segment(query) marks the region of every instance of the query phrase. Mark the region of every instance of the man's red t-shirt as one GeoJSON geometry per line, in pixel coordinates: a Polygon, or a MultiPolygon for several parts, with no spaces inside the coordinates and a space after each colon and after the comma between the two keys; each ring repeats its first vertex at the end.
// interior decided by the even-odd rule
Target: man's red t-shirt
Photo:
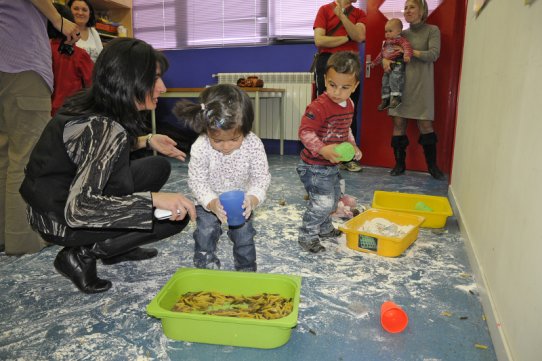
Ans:
{"type": "MultiPolygon", "coordinates": [[[[322,28],[326,30],[326,34],[336,26],[340,22],[339,18],[335,15],[333,10],[338,5],[334,2],[321,6],[314,22],[313,29],[322,28]]],[[[319,48],[319,51],[325,53],[325,52],[332,53],[343,51],[350,51],[358,53],[359,51],[359,43],[355,41],[349,41],[344,44],[333,48],[319,48]]],[[[349,20],[354,24],[362,23],[365,24],[366,20],[366,14],[360,8],[353,7],[353,9],[348,16],[349,20]]],[[[344,26],[340,26],[331,36],[347,36],[347,32],[344,26]]]]}

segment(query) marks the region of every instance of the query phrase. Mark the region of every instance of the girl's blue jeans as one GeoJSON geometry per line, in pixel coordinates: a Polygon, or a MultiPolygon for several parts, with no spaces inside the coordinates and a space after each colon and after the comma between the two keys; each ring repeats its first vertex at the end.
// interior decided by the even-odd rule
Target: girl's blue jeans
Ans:
{"type": "Polygon", "coordinates": [[[336,209],[341,195],[340,184],[340,174],[337,166],[329,166],[309,165],[301,160],[296,169],[298,174],[309,196],[308,205],[303,217],[298,239],[300,244],[310,244],[312,240],[318,239],[318,234],[325,234],[331,232],[334,228],[332,222],[331,215],[336,209]]]}
{"type": "MultiPolygon", "coordinates": [[[[202,206],[196,206],[197,218],[197,224],[196,229],[193,235],[195,242],[194,256],[193,260],[195,267],[199,268],[214,269],[220,269],[221,265],[220,261],[216,254],[217,243],[223,231],[221,223],[214,213],[205,210],[202,206]]],[[[235,227],[229,227],[227,233],[228,237],[233,243],[234,268],[238,271],[251,271],[255,272],[257,269],[254,239],[256,232],[253,226],[251,216],[243,225],[235,227]]]]}

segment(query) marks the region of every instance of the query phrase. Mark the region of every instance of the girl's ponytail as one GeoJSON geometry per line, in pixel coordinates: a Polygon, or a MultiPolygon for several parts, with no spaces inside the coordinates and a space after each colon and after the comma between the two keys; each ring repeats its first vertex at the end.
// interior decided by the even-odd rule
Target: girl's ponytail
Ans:
{"type": "Polygon", "coordinates": [[[200,134],[221,130],[225,131],[233,129],[239,129],[243,135],[247,135],[251,130],[254,119],[254,114],[251,100],[245,92],[235,85],[225,84],[220,84],[204,89],[200,95],[199,102],[195,103],[186,100],[182,100],[177,103],[173,111],[180,121],[188,126],[196,132],[200,134]]]}

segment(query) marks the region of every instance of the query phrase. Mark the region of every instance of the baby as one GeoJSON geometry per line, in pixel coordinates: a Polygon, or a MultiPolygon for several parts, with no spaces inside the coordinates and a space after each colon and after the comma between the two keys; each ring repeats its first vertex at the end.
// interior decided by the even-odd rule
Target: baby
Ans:
{"type": "Polygon", "coordinates": [[[375,66],[381,63],[383,58],[391,60],[391,72],[384,72],[382,80],[382,101],[378,108],[379,111],[389,108],[394,108],[401,104],[402,91],[404,86],[405,64],[409,62],[413,54],[412,48],[408,40],[401,35],[403,25],[400,19],[395,18],[388,20],[385,26],[385,40],[383,43],[381,51],[370,66],[375,66]]]}

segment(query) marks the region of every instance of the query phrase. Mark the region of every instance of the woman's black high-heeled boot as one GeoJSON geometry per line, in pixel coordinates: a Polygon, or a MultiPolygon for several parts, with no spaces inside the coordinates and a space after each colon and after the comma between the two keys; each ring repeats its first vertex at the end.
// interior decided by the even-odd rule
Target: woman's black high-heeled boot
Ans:
{"type": "Polygon", "coordinates": [[[432,132],[433,133],[421,134],[419,138],[418,143],[423,146],[425,156],[428,169],[428,171],[432,177],[438,180],[443,180],[445,177],[441,170],[438,168],[436,158],[437,160],[437,152],[436,148],[437,138],[436,133],[432,132]]]}
{"type": "Polygon", "coordinates": [[[404,135],[400,136],[392,136],[391,145],[394,151],[394,155],[396,163],[393,169],[390,171],[390,175],[394,176],[403,175],[406,169],[406,148],[409,144],[408,136],[404,135]]]}
{"type": "Polygon", "coordinates": [[[110,289],[112,285],[110,281],[98,278],[96,267],[96,256],[91,252],[89,248],[83,246],[81,247],[65,247],[60,251],[55,259],[54,264],[55,269],[61,274],[71,280],[80,291],[89,294],[104,292],[110,289]]]}

